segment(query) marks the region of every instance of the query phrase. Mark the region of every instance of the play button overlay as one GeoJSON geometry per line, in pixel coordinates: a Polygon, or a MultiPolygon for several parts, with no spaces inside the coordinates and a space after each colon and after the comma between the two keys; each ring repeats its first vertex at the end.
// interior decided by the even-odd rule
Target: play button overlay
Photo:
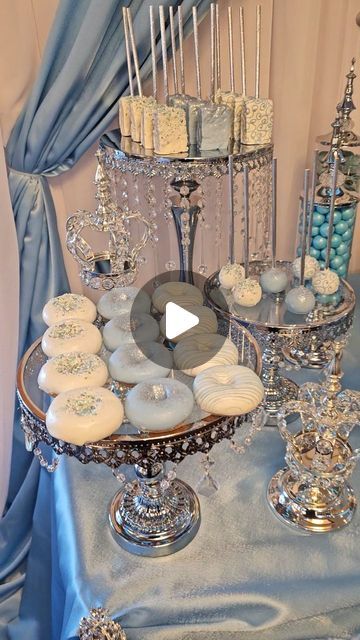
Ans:
{"type": "Polygon", "coordinates": [[[199,324],[200,321],[198,316],[175,303],[176,302],[167,302],[165,309],[165,321],[166,333],[165,337],[169,340],[173,340],[199,324]]]}
{"type": "MultiPolygon", "coordinates": [[[[190,350],[191,356],[191,362],[193,367],[201,366],[208,362],[212,366],[219,363],[212,360],[224,346],[229,334],[229,324],[228,307],[225,298],[220,290],[216,292],[222,299],[219,305],[225,312],[219,317],[208,303],[206,292],[208,279],[199,273],[185,274],[186,282],[183,281],[183,274],[178,271],[170,271],[158,275],[147,282],[139,291],[133,302],[130,317],[130,326],[134,328],[132,335],[139,351],[138,361],[140,365],[141,356],[147,359],[163,367],[164,357],[164,349],[171,352],[173,357],[173,369],[184,371],[181,361],[177,356],[182,350],[190,350]],[[155,341],[164,347],[149,348],[149,343],[143,336],[147,334],[153,335],[154,318],[159,324],[159,336],[155,341]],[[145,331],[145,326],[138,330],[139,320],[142,324],[147,313],[149,324],[149,332],[145,331]],[[152,299],[155,291],[154,304],[152,302],[150,311],[144,309],[144,300],[152,299]],[[159,291],[161,301],[159,305],[159,291]]],[[[150,337],[150,341],[154,342],[154,338],[150,337]]]]}

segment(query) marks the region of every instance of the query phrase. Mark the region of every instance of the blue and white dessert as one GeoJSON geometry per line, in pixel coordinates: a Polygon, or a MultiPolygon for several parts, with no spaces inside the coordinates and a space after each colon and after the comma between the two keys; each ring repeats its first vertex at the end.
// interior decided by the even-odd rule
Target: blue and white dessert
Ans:
{"type": "Polygon", "coordinates": [[[340,285],[340,281],[339,276],[335,272],[330,269],[325,269],[318,272],[314,277],[312,281],[312,285],[316,293],[323,295],[330,295],[336,293],[340,285]]]}
{"type": "MultiPolygon", "coordinates": [[[[316,258],[315,258],[310,255],[305,255],[304,280],[311,280],[314,276],[320,269],[320,266],[316,258]]],[[[297,257],[292,264],[292,270],[295,276],[300,280],[301,270],[301,257],[297,257]]]]}
{"type": "Polygon", "coordinates": [[[285,298],[285,302],[287,307],[289,311],[295,314],[303,314],[305,315],[312,311],[315,305],[315,297],[311,290],[302,285],[290,290],[287,294],[285,298]]]}
{"type": "Polygon", "coordinates": [[[219,105],[207,103],[199,109],[198,116],[197,143],[200,151],[217,150],[227,150],[228,148],[232,133],[233,117],[233,110],[226,105],[219,105]]]}
{"type": "Polygon", "coordinates": [[[279,293],[284,291],[288,283],[288,278],[285,270],[277,267],[273,267],[263,273],[260,277],[260,283],[263,291],[267,293],[279,293]]]}

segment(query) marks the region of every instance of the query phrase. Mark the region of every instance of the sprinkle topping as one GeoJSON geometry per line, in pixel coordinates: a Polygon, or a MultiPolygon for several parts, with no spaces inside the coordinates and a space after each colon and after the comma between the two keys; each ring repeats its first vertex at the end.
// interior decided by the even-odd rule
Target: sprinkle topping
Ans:
{"type": "Polygon", "coordinates": [[[67,293],[55,298],[51,301],[53,306],[61,313],[63,314],[83,308],[85,305],[86,297],[77,294],[67,293]]]}
{"type": "Polygon", "coordinates": [[[98,409],[102,402],[101,397],[83,390],[79,395],[74,397],[68,398],[66,402],[66,411],[75,415],[80,416],[96,415],[98,413],[98,409]]]}
{"type": "Polygon", "coordinates": [[[75,322],[69,322],[58,323],[54,325],[50,328],[49,335],[52,338],[58,338],[62,339],[73,338],[82,334],[84,331],[83,327],[79,324],[75,322]]]}
{"type": "Polygon", "coordinates": [[[62,354],[57,357],[54,362],[55,368],[58,373],[68,375],[86,375],[91,373],[100,366],[102,366],[102,362],[95,354],[81,353],[65,353],[67,354],[62,354]]]}

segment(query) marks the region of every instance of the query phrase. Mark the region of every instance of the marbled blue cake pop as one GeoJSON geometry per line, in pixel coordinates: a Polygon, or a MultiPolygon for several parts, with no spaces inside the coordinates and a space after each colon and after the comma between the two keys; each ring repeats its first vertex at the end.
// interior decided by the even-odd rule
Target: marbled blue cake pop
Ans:
{"type": "Polygon", "coordinates": [[[292,289],[288,292],[285,298],[285,302],[287,307],[289,311],[295,314],[308,314],[314,308],[315,304],[315,297],[311,290],[307,288],[303,285],[301,285],[292,289]]]}
{"type": "Polygon", "coordinates": [[[272,183],[273,187],[272,198],[272,214],[271,218],[272,222],[271,226],[272,236],[272,241],[271,245],[272,253],[272,266],[263,273],[260,277],[260,283],[263,290],[268,293],[273,293],[275,294],[283,292],[286,288],[288,283],[288,277],[284,269],[276,266],[276,218],[277,214],[276,209],[276,198],[277,176],[277,162],[274,158],[272,166],[272,183]]]}
{"type": "Polygon", "coordinates": [[[285,303],[289,311],[295,314],[307,315],[315,307],[315,297],[311,290],[304,286],[305,279],[310,279],[320,269],[316,259],[306,254],[307,234],[307,227],[306,223],[307,219],[309,188],[309,170],[306,169],[304,175],[304,190],[302,204],[302,223],[301,246],[301,256],[296,258],[293,263],[292,268],[294,275],[300,279],[300,285],[291,289],[287,294],[285,298],[285,303]]]}
{"type": "Polygon", "coordinates": [[[264,292],[271,293],[279,293],[285,290],[287,286],[288,282],[288,277],[284,269],[277,267],[272,267],[260,275],[260,283],[262,288],[264,292]]]}

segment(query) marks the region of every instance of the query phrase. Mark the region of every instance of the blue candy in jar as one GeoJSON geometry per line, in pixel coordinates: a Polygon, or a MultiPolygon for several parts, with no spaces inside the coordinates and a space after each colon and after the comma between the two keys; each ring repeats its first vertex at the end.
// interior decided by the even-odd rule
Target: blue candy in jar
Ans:
{"type": "MultiPolygon", "coordinates": [[[[317,249],[313,247],[310,247],[309,253],[311,257],[313,257],[318,260],[320,256],[320,250],[317,249]]],[[[301,255],[301,247],[300,249],[300,253],[297,254],[298,256],[301,255]]]]}
{"type": "Polygon", "coordinates": [[[329,210],[329,207],[325,205],[325,206],[317,204],[316,203],[315,210],[318,212],[323,214],[327,214],[329,210]]]}
{"type": "Polygon", "coordinates": [[[316,226],[313,226],[312,229],[312,234],[311,232],[312,237],[314,237],[318,236],[320,232],[320,228],[316,226]]]}
{"type": "MultiPolygon", "coordinates": [[[[334,219],[334,224],[336,224],[341,221],[342,216],[340,211],[339,210],[335,210],[334,212],[334,216],[333,221],[334,219]]],[[[326,217],[327,222],[329,219],[329,212],[326,217]]]]}
{"type": "Polygon", "coordinates": [[[348,263],[344,263],[344,264],[340,266],[337,270],[337,272],[340,277],[344,277],[347,275],[348,263]]]}
{"type": "Polygon", "coordinates": [[[326,223],[322,224],[320,228],[320,234],[325,238],[329,237],[328,236],[329,225],[326,221],[326,223]]]}
{"type": "Polygon", "coordinates": [[[352,239],[353,233],[352,229],[349,229],[345,231],[345,232],[341,237],[343,241],[351,241],[352,239]]]}
{"type": "MultiPolygon", "coordinates": [[[[322,250],[321,249],[320,255],[321,253],[321,258],[324,260],[326,260],[327,254],[327,248],[326,248],[322,250]]],[[[330,251],[330,259],[334,258],[336,255],[335,249],[333,248],[331,248],[330,251]]]]}
{"type": "Polygon", "coordinates": [[[335,227],[335,232],[340,235],[343,235],[348,228],[348,223],[345,221],[342,220],[336,224],[335,227]]]}
{"type": "Polygon", "coordinates": [[[316,249],[320,250],[324,249],[327,245],[327,241],[326,238],[320,235],[318,235],[313,239],[312,243],[315,248],[316,249]]]}
{"type": "Polygon", "coordinates": [[[325,215],[322,214],[315,211],[314,210],[313,219],[313,226],[317,226],[318,227],[322,225],[325,221],[325,215]]]}
{"type": "Polygon", "coordinates": [[[338,273],[338,269],[344,264],[344,258],[341,256],[337,255],[330,261],[330,265],[331,269],[332,269],[338,273]]]}
{"type": "MultiPolygon", "coordinates": [[[[342,256],[347,256],[349,253],[349,249],[348,245],[344,242],[343,242],[337,247],[336,252],[336,254],[342,256]]],[[[335,251],[334,249],[334,253],[335,255],[335,251]]]]}
{"type": "Polygon", "coordinates": [[[333,234],[332,238],[331,239],[331,247],[336,248],[342,243],[342,237],[344,236],[340,236],[337,234],[333,234]]]}
{"type": "Polygon", "coordinates": [[[354,218],[355,213],[355,209],[353,208],[347,208],[342,210],[342,219],[346,221],[351,220],[354,218]]]}

